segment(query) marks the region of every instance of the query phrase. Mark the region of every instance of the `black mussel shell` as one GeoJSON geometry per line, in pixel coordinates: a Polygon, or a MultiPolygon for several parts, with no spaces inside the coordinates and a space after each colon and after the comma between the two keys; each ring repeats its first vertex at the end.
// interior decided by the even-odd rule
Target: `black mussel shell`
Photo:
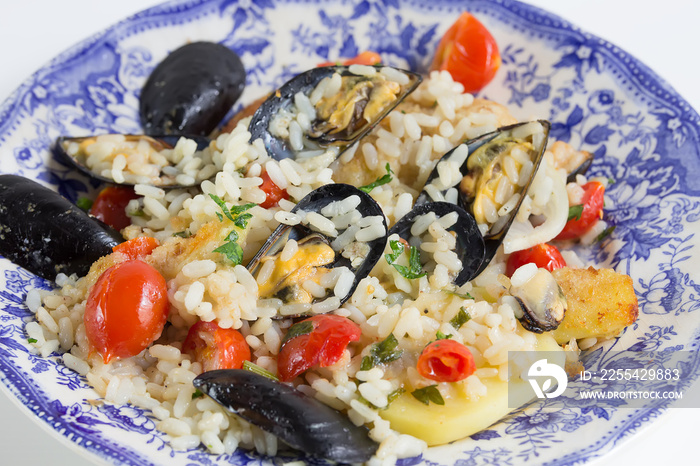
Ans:
{"type": "Polygon", "coordinates": [[[223,45],[210,42],[195,42],[183,46],[172,52],[155,68],[141,91],[140,102],[140,112],[141,124],[148,135],[170,134],[188,134],[205,136],[210,134],[219,124],[243,92],[246,79],[245,69],[238,55],[223,45]]]}
{"type": "MultiPolygon", "coordinates": [[[[345,199],[353,195],[358,195],[361,201],[356,209],[364,216],[381,216],[385,232],[387,228],[385,217],[381,208],[371,196],[355,187],[347,184],[336,183],[322,186],[308,194],[290,212],[295,213],[301,210],[308,212],[320,212],[326,206],[333,202],[345,199]]],[[[255,275],[263,257],[277,254],[281,251],[288,240],[293,239],[298,241],[311,235],[325,236],[303,225],[292,226],[280,224],[248,264],[247,268],[255,275]]],[[[349,292],[344,296],[338,296],[342,304],[350,298],[361,280],[367,276],[382,256],[386,241],[386,235],[367,243],[369,251],[359,266],[353,267],[350,260],[337,253],[335,261],[327,266],[328,268],[347,267],[354,273],[355,278],[349,292]]],[[[335,238],[327,238],[328,244],[335,238]]]]}
{"type": "Polygon", "coordinates": [[[453,212],[458,214],[458,221],[447,230],[456,233],[456,252],[462,264],[462,268],[452,282],[459,287],[472,279],[481,272],[485,253],[485,247],[483,238],[473,217],[457,205],[445,202],[429,202],[417,206],[397,222],[388,232],[388,237],[394,234],[410,242],[411,236],[410,230],[417,217],[423,215],[434,212],[438,218],[453,212]]]}
{"type": "MultiPolygon", "coordinates": [[[[66,150],[66,145],[74,142],[79,144],[86,140],[97,137],[98,136],[89,136],[85,137],[59,137],[50,149],[58,161],[73,167],[82,173],[90,177],[102,182],[127,186],[133,186],[133,183],[116,183],[114,179],[106,177],[92,171],[86,164],[84,159],[84,155],[72,156],[66,150]]],[[[197,150],[202,151],[211,144],[208,138],[201,136],[160,135],[156,136],[138,135],[125,135],[126,138],[132,140],[147,140],[156,150],[169,149],[173,148],[181,137],[185,137],[193,140],[197,143],[197,150]]],[[[152,184],[161,188],[168,189],[185,188],[191,186],[186,186],[175,184],[174,177],[163,176],[160,183],[152,184]]],[[[194,186],[199,185],[200,181],[195,181],[194,186]]]]}
{"type": "MultiPolygon", "coordinates": [[[[281,109],[289,107],[293,104],[295,95],[300,91],[308,96],[324,78],[329,77],[337,72],[343,76],[352,76],[347,66],[327,66],[312,69],[298,75],[287,82],[278,90],[272,94],[258,109],[253,116],[249,126],[251,140],[262,139],[269,155],[278,160],[285,158],[295,158],[296,154],[287,142],[272,134],[268,128],[273,117],[281,109]]],[[[398,99],[385,109],[376,120],[340,137],[334,138],[319,137],[314,140],[322,149],[332,145],[338,147],[340,154],[370,131],[385,117],[409,94],[421,83],[422,77],[415,73],[401,69],[395,69],[409,76],[409,82],[399,95],[398,99]]]]}
{"type": "Polygon", "coordinates": [[[379,446],[370,439],[366,428],[356,426],[343,414],[290,386],[249,371],[238,369],[208,371],[194,379],[194,386],[234,413],[265,431],[275,435],[292,447],[313,456],[343,463],[360,463],[370,460],[379,446]]]}
{"type": "Polygon", "coordinates": [[[53,281],[58,273],[85,275],[96,260],[112,252],[112,248],[124,240],[118,232],[105,224],[91,217],[57,193],[29,179],[15,175],[0,175],[0,254],[37,275],[53,281]]]}

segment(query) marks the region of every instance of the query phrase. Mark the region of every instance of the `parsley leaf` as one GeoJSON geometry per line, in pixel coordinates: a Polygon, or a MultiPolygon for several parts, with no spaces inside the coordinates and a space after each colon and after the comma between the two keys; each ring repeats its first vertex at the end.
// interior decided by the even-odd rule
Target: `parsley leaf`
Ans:
{"type": "Polygon", "coordinates": [[[378,364],[384,364],[399,359],[404,351],[400,350],[397,350],[398,345],[398,341],[392,332],[384,341],[372,345],[369,355],[364,357],[361,363],[361,370],[368,370],[378,364]]]}
{"type": "Polygon", "coordinates": [[[608,180],[608,184],[609,186],[614,184],[617,181],[613,178],[609,177],[608,180]]]}
{"type": "Polygon", "coordinates": [[[27,341],[29,343],[36,343],[38,340],[34,338],[28,338],[27,341]]]}
{"type": "Polygon", "coordinates": [[[193,400],[197,398],[203,397],[204,394],[198,389],[197,388],[193,394],[192,393],[191,399],[193,400]]]}
{"type": "Polygon", "coordinates": [[[242,229],[246,228],[248,223],[248,219],[252,218],[252,214],[248,213],[243,213],[235,218],[234,223],[234,225],[242,229]]]}
{"type": "Polygon", "coordinates": [[[357,188],[366,193],[370,193],[374,188],[388,183],[392,181],[392,174],[394,173],[391,169],[389,163],[386,163],[385,169],[387,173],[373,182],[367,185],[357,188]]]}
{"type": "Polygon", "coordinates": [[[266,377],[275,381],[280,381],[274,374],[259,366],[249,361],[244,361],[242,367],[243,369],[266,377]]]}
{"type": "MultiPolygon", "coordinates": [[[[257,204],[251,203],[246,204],[239,206],[233,206],[229,209],[221,198],[213,194],[209,194],[210,198],[220,207],[224,215],[230,220],[235,223],[236,219],[235,217],[256,205],[257,204]]],[[[223,216],[217,212],[217,216],[221,222],[223,220],[223,216]]],[[[247,217],[246,220],[249,218],[251,217],[247,217]]]]}
{"type": "Polygon", "coordinates": [[[436,385],[431,385],[411,392],[412,396],[418,400],[428,406],[431,401],[436,404],[440,405],[444,405],[445,403],[436,385]]]}
{"type": "Polygon", "coordinates": [[[610,235],[616,228],[616,226],[608,226],[607,228],[596,237],[595,242],[599,242],[601,241],[610,235]]]}
{"type": "Polygon", "coordinates": [[[567,216],[567,221],[574,220],[580,220],[583,210],[584,206],[581,204],[577,205],[571,206],[569,208],[568,218],[567,216]]]}
{"type": "Polygon", "coordinates": [[[448,339],[452,337],[452,333],[447,335],[440,331],[437,331],[436,336],[436,340],[448,339]]]}
{"type": "Polygon", "coordinates": [[[313,322],[309,320],[306,320],[295,324],[290,327],[283,340],[281,344],[284,345],[287,341],[299,336],[311,333],[314,329],[313,322]]]}
{"type": "Polygon", "coordinates": [[[406,390],[402,387],[399,388],[391,392],[387,397],[388,404],[389,404],[398,398],[405,393],[406,390]]]}
{"type": "MultiPolygon", "coordinates": [[[[234,241],[230,241],[225,243],[221,246],[212,251],[224,254],[228,259],[236,265],[242,264],[243,255],[243,251],[240,245],[234,241]]],[[[236,233],[233,230],[232,233],[236,233]]],[[[237,239],[237,233],[236,236],[237,239]]]]}
{"type": "Polygon", "coordinates": [[[77,207],[84,211],[89,211],[93,204],[92,200],[86,197],[79,197],[76,202],[77,207]]]}
{"type": "Polygon", "coordinates": [[[459,330],[461,327],[463,325],[471,319],[471,317],[468,313],[464,307],[460,307],[460,309],[456,316],[452,318],[449,322],[455,329],[459,330]]]}
{"type": "Polygon", "coordinates": [[[188,238],[192,236],[190,232],[186,230],[184,230],[182,231],[173,233],[172,237],[188,238]]]}
{"type": "Polygon", "coordinates": [[[416,279],[425,276],[427,273],[423,271],[420,259],[420,251],[415,246],[411,246],[409,250],[409,265],[408,267],[394,263],[404,251],[404,244],[397,240],[390,240],[390,247],[392,250],[392,254],[385,254],[385,258],[388,264],[392,265],[404,278],[411,279],[416,279]]]}
{"type": "Polygon", "coordinates": [[[452,295],[456,296],[462,299],[469,299],[474,300],[474,297],[469,293],[459,293],[454,291],[448,290],[442,290],[451,295],[452,295]]]}

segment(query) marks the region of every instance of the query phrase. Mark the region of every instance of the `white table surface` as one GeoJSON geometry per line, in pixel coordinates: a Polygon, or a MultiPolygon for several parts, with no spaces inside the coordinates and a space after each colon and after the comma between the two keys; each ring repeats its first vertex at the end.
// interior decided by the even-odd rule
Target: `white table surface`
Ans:
{"type": "MultiPolygon", "coordinates": [[[[532,0],[528,2],[560,15],[587,31],[612,42],[640,59],[664,78],[696,109],[700,109],[700,61],[697,57],[697,48],[700,44],[700,2],[693,0],[532,0]]],[[[60,52],[117,21],[158,2],[154,0],[32,0],[12,1],[4,0],[0,12],[0,99],[4,99],[31,74],[60,52]]],[[[19,406],[17,401],[0,391],[0,465],[57,465],[86,466],[94,464],[73,446],[69,446],[48,432],[44,423],[31,418],[28,410],[19,406]]],[[[623,464],[662,464],[670,460],[676,464],[695,464],[697,410],[679,409],[671,411],[640,434],[620,446],[611,454],[594,463],[599,466],[623,464]]]]}

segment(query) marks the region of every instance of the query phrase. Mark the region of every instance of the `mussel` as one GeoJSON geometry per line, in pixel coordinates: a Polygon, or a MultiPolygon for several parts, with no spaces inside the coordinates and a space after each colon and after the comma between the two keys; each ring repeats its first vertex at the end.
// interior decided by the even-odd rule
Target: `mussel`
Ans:
{"type": "Polygon", "coordinates": [[[379,446],[370,439],[366,428],[355,426],[346,416],[315,399],[288,385],[280,383],[261,375],[241,369],[229,369],[206,372],[194,379],[195,386],[227,409],[264,430],[275,435],[290,446],[313,456],[343,463],[360,463],[370,460],[379,446]]]}
{"type": "Polygon", "coordinates": [[[295,77],[286,83],[266,100],[253,115],[249,128],[253,140],[261,138],[270,156],[276,159],[305,157],[318,154],[330,149],[338,155],[367,133],[419,85],[422,79],[419,74],[391,67],[354,65],[321,67],[310,70],[295,77]]]}
{"type": "Polygon", "coordinates": [[[444,223],[443,228],[453,235],[455,240],[455,246],[454,250],[461,263],[461,269],[452,273],[452,282],[459,287],[475,277],[481,265],[485,252],[484,242],[474,218],[459,206],[445,202],[429,202],[417,206],[393,225],[388,234],[389,241],[394,234],[420,249],[420,234],[428,229],[430,222],[437,220],[444,223]]]}
{"type": "Polygon", "coordinates": [[[504,127],[459,145],[443,156],[429,176],[423,189],[416,202],[416,206],[431,201],[446,200],[459,205],[471,214],[479,225],[485,242],[485,254],[475,276],[488,265],[505,237],[535,176],[547,145],[550,123],[543,119],[504,127]]]}
{"type": "Polygon", "coordinates": [[[344,184],[329,184],[316,189],[302,199],[291,211],[292,224],[280,224],[249,263],[247,267],[259,282],[259,297],[279,299],[283,304],[280,317],[285,316],[332,311],[344,303],[352,294],[362,278],[366,277],[382,255],[386,240],[386,220],[379,205],[367,194],[352,186],[344,184]]]}
{"type": "Polygon", "coordinates": [[[200,152],[209,146],[210,140],[204,137],[181,138],[175,135],[154,136],[107,134],[106,135],[82,137],[59,137],[51,149],[56,158],[76,168],[81,172],[103,182],[125,185],[146,184],[163,188],[179,188],[195,186],[213,175],[211,166],[202,166],[201,161],[193,160],[201,156],[200,152]]]}
{"type": "Polygon", "coordinates": [[[223,45],[210,42],[193,42],[185,45],[170,53],[151,73],[141,92],[140,99],[140,114],[142,127],[148,135],[174,134],[179,135],[185,134],[207,136],[215,129],[241,95],[245,86],[246,76],[245,69],[238,55],[223,45]]]}
{"type": "Polygon", "coordinates": [[[99,258],[112,252],[112,248],[124,240],[118,232],[105,224],[91,217],[57,193],[29,179],[20,176],[9,175],[0,175],[0,254],[13,262],[46,279],[54,280],[58,273],[85,275],[93,263],[99,258]]]}
{"type": "MultiPolygon", "coordinates": [[[[563,320],[567,307],[567,300],[562,290],[550,272],[542,268],[531,267],[534,271],[529,278],[522,283],[511,284],[509,292],[519,303],[520,309],[516,311],[516,315],[525,329],[537,333],[555,330],[563,320]]],[[[517,280],[514,275],[513,281],[517,280]]]]}

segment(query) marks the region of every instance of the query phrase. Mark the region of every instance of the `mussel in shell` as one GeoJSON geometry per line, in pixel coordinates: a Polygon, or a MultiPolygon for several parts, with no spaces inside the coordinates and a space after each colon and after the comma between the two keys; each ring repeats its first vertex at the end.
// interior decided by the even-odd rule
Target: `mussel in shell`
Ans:
{"type": "MultiPolygon", "coordinates": [[[[511,284],[509,292],[518,302],[521,309],[516,311],[516,315],[525,329],[537,333],[555,330],[563,320],[567,307],[567,300],[562,290],[550,272],[542,268],[537,269],[534,265],[531,276],[522,283],[511,284]]],[[[514,275],[513,282],[519,279],[514,275]]]]}
{"type": "Polygon", "coordinates": [[[57,193],[29,179],[20,176],[9,175],[0,175],[0,254],[33,273],[53,281],[58,273],[85,275],[95,260],[112,252],[112,248],[124,240],[118,232],[105,224],[91,217],[57,193]]]}
{"type": "Polygon", "coordinates": [[[503,241],[535,177],[546,148],[550,125],[546,120],[540,120],[507,126],[459,145],[442,157],[429,177],[422,192],[416,202],[416,206],[426,202],[446,200],[458,204],[474,217],[482,232],[486,249],[484,259],[477,274],[486,267],[503,241]]]}
{"type": "Polygon", "coordinates": [[[386,241],[386,222],[380,206],[367,194],[352,186],[343,184],[329,184],[314,190],[300,201],[288,215],[293,221],[280,224],[249,263],[247,267],[258,282],[260,298],[281,300],[280,317],[332,311],[344,303],[352,294],[362,279],[367,276],[382,254],[386,241]]]}
{"type": "Polygon", "coordinates": [[[193,42],[185,45],[170,53],[151,73],[141,92],[140,99],[140,115],[142,127],[148,135],[182,134],[207,136],[216,128],[241,95],[245,86],[246,76],[245,69],[238,55],[223,45],[210,42],[193,42]]]}
{"type": "Polygon", "coordinates": [[[229,369],[206,372],[194,379],[194,386],[232,412],[265,431],[273,434],[290,446],[312,456],[342,463],[359,463],[368,461],[375,453],[379,445],[370,439],[366,428],[356,426],[343,414],[290,386],[249,371],[237,369],[229,369]]]}
{"type": "Polygon", "coordinates": [[[52,151],[56,158],[76,168],[81,172],[103,182],[124,185],[146,184],[163,188],[179,188],[195,186],[214,175],[209,167],[196,159],[201,156],[201,152],[209,146],[210,140],[204,137],[183,138],[175,135],[154,136],[107,134],[106,135],[82,137],[59,137],[52,147],[52,151]]]}
{"type": "Polygon", "coordinates": [[[389,230],[388,237],[391,242],[394,233],[411,245],[420,248],[420,235],[427,230],[434,221],[438,221],[447,233],[453,236],[455,243],[454,251],[461,264],[461,269],[449,271],[454,285],[461,286],[476,276],[482,263],[485,252],[484,242],[474,218],[459,206],[445,202],[429,202],[417,206],[402,218],[389,230]]]}
{"type": "Polygon", "coordinates": [[[261,138],[270,156],[276,159],[305,157],[318,154],[330,149],[338,155],[348,148],[356,141],[365,135],[418,86],[422,79],[419,74],[391,67],[354,65],[342,66],[318,67],[294,77],[268,98],[253,115],[249,128],[253,140],[261,138]]]}

